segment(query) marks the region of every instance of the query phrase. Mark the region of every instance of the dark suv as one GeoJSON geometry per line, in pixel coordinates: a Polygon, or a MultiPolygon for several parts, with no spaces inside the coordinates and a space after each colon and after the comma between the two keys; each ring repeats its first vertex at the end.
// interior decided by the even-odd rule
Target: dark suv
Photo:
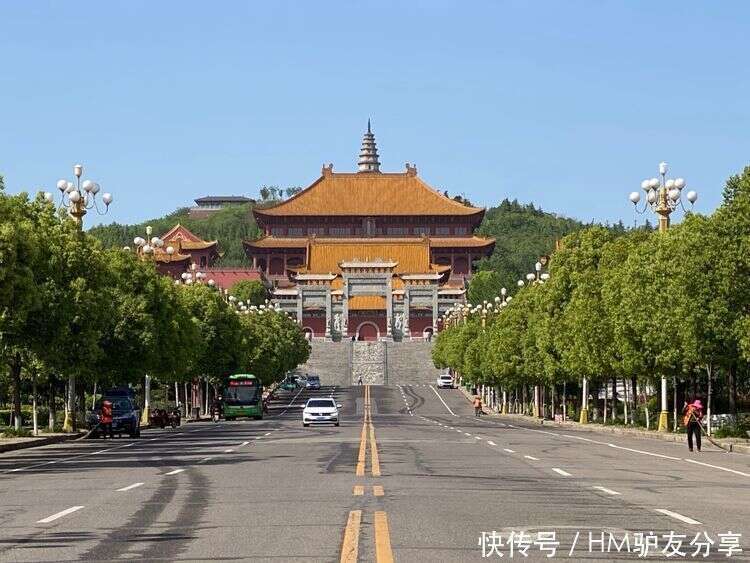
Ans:
{"type": "Polygon", "coordinates": [[[102,402],[106,400],[110,401],[113,406],[113,416],[112,431],[120,436],[126,432],[132,438],[140,437],[140,411],[134,402],[130,397],[122,395],[110,396],[105,395],[97,402],[94,410],[89,412],[87,419],[87,425],[90,430],[95,429],[92,433],[92,437],[97,437],[99,433],[98,425],[102,402]]]}

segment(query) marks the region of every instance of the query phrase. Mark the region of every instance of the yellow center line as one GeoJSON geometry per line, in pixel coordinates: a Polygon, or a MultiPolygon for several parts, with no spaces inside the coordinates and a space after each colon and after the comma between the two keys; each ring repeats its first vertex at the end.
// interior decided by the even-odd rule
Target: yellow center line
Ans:
{"type": "Polygon", "coordinates": [[[373,495],[377,497],[384,496],[384,490],[383,486],[379,485],[375,485],[374,487],[373,485],[373,495]]]}
{"type": "Polygon", "coordinates": [[[364,415],[363,426],[360,439],[360,444],[356,469],[356,476],[364,476],[365,472],[367,438],[367,428],[369,416],[369,384],[364,389],[364,415]]]}
{"type": "Polygon", "coordinates": [[[345,531],[341,552],[340,563],[356,563],[358,558],[358,550],[360,527],[362,512],[361,510],[350,511],[345,531]]]}
{"type": "Polygon", "coordinates": [[[381,476],[379,461],[379,456],[375,436],[374,426],[370,423],[369,428],[370,441],[371,459],[371,470],[372,476],[381,476]]]}
{"type": "Polygon", "coordinates": [[[376,511],[374,516],[376,563],[393,563],[394,560],[391,548],[389,529],[386,512],[382,511],[376,511]]]}
{"type": "Polygon", "coordinates": [[[356,496],[362,496],[364,493],[364,486],[360,485],[357,485],[353,487],[353,495],[356,496]]]}

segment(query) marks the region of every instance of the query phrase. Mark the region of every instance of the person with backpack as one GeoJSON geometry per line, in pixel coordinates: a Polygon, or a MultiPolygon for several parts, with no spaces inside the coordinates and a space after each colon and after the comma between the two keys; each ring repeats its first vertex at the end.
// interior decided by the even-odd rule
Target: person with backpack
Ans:
{"type": "Polygon", "coordinates": [[[683,412],[683,424],[686,428],[689,451],[693,452],[693,435],[695,438],[695,445],[699,453],[701,450],[701,421],[703,417],[703,408],[702,403],[698,398],[691,403],[686,403],[683,412]]]}

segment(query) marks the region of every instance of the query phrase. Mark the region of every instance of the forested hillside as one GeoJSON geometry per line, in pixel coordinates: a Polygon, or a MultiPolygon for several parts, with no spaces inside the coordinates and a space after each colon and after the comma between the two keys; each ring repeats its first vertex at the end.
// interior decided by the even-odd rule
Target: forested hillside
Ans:
{"type": "Polygon", "coordinates": [[[136,236],[145,236],[145,228],[148,224],[153,227],[154,234],[160,237],[179,222],[204,240],[218,240],[222,258],[217,262],[216,266],[247,266],[248,262],[242,244],[242,240],[256,238],[260,233],[252,216],[251,209],[252,204],[230,207],[216,212],[206,219],[197,219],[188,217],[188,208],[182,208],[161,218],[149,220],[135,225],[123,225],[115,223],[106,226],[94,227],[89,232],[109,247],[119,247],[130,245],[136,236]]]}
{"type": "MultiPolygon", "coordinates": [[[[501,286],[512,288],[517,281],[532,270],[539,257],[551,253],[557,240],[572,232],[582,229],[588,225],[578,220],[559,216],[553,213],[545,212],[531,204],[521,204],[516,200],[510,201],[505,199],[499,205],[489,208],[479,229],[479,234],[494,237],[496,241],[495,250],[490,258],[482,260],[479,264],[479,270],[492,270],[499,274],[501,286]]],[[[618,231],[626,230],[621,223],[611,228],[618,231]]]]}

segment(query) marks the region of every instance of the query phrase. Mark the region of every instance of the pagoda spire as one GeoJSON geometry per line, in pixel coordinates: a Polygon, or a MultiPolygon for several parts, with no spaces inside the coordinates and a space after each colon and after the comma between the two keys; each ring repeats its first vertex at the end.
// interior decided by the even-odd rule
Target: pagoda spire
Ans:
{"type": "Polygon", "coordinates": [[[361,149],[359,154],[358,167],[358,172],[380,172],[380,162],[374,135],[371,131],[371,126],[370,119],[368,119],[367,132],[364,134],[361,149]]]}

